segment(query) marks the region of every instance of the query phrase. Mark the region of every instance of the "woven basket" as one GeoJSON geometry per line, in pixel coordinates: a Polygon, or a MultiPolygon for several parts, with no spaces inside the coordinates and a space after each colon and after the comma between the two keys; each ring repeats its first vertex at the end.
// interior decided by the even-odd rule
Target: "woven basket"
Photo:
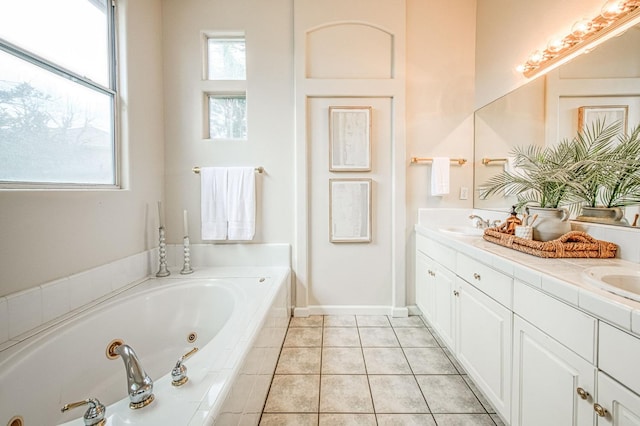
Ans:
{"type": "Polygon", "coordinates": [[[510,234],[499,232],[497,228],[489,228],[484,231],[483,238],[488,241],[497,244],[532,255],[545,258],[610,258],[615,257],[618,246],[614,243],[598,240],[584,232],[578,231],[572,231],[565,234],[559,238],[554,240],[544,242],[520,238],[510,234]]]}

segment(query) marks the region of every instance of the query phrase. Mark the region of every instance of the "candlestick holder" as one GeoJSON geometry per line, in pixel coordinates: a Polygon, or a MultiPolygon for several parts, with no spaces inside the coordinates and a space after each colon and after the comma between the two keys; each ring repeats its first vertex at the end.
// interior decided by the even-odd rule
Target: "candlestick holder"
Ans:
{"type": "Polygon", "coordinates": [[[183,241],[183,246],[184,260],[183,267],[180,273],[184,275],[193,273],[193,269],[191,268],[190,261],[190,241],[188,236],[184,236],[183,241]]]}
{"type": "Polygon", "coordinates": [[[156,277],[165,277],[171,275],[167,268],[166,257],[166,248],[165,235],[165,231],[162,225],[159,229],[159,269],[157,273],[156,272],[156,277]]]}

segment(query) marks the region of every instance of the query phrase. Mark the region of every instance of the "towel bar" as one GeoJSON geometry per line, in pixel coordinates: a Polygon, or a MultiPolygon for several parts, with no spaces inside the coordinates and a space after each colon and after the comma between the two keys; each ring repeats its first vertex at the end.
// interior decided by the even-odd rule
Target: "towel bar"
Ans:
{"type": "Polygon", "coordinates": [[[509,160],[506,158],[483,158],[482,160],[482,164],[485,165],[487,165],[493,162],[506,162],[509,160]]]}
{"type": "MultiPolygon", "coordinates": [[[[260,166],[253,169],[258,173],[264,173],[265,170],[264,167],[260,166]]],[[[192,168],[193,173],[198,174],[200,173],[200,167],[198,166],[196,166],[192,168]]]]}
{"type": "MultiPolygon", "coordinates": [[[[413,164],[421,162],[432,162],[434,158],[415,157],[411,157],[411,161],[409,161],[413,164]]],[[[451,158],[450,161],[453,162],[457,163],[459,165],[464,165],[467,161],[466,159],[462,158],[451,158]]]]}

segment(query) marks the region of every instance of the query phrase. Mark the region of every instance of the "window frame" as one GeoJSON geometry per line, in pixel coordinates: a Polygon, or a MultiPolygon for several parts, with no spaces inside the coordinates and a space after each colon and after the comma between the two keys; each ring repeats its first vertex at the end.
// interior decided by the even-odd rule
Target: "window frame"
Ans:
{"type": "Polygon", "coordinates": [[[111,136],[113,163],[113,183],[104,184],[60,182],[21,181],[8,181],[0,180],[0,189],[121,189],[121,161],[119,105],[118,47],[117,38],[117,5],[116,0],[105,0],[107,7],[107,20],[109,65],[109,88],[69,69],[6,40],[0,37],[0,50],[46,71],[109,97],[111,106],[111,136]]]}
{"type": "Polygon", "coordinates": [[[247,84],[249,72],[247,58],[247,39],[244,31],[202,31],[202,82],[203,116],[203,139],[207,141],[218,142],[246,142],[249,138],[249,97],[247,91],[247,84]],[[226,98],[241,97],[245,99],[245,108],[246,134],[244,138],[211,138],[209,97],[226,98]],[[209,79],[209,49],[208,47],[210,39],[227,40],[240,40],[244,42],[245,46],[245,79],[223,80],[209,79]]]}

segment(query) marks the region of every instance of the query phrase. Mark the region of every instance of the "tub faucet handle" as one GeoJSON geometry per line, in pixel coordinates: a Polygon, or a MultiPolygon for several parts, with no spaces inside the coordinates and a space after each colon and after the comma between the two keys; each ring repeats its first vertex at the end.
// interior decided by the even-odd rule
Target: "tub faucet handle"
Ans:
{"type": "Polygon", "coordinates": [[[171,371],[172,381],[172,385],[177,387],[185,384],[188,380],[187,373],[187,369],[186,365],[183,365],[184,360],[185,360],[199,350],[195,347],[179,358],[175,366],[171,371]]]}
{"type": "Polygon", "coordinates": [[[83,417],[85,426],[102,426],[106,425],[105,415],[106,413],[106,408],[97,398],[90,398],[85,400],[64,405],[61,409],[63,413],[71,409],[80,407],[86,405],[90,405],[83,417]]]}

